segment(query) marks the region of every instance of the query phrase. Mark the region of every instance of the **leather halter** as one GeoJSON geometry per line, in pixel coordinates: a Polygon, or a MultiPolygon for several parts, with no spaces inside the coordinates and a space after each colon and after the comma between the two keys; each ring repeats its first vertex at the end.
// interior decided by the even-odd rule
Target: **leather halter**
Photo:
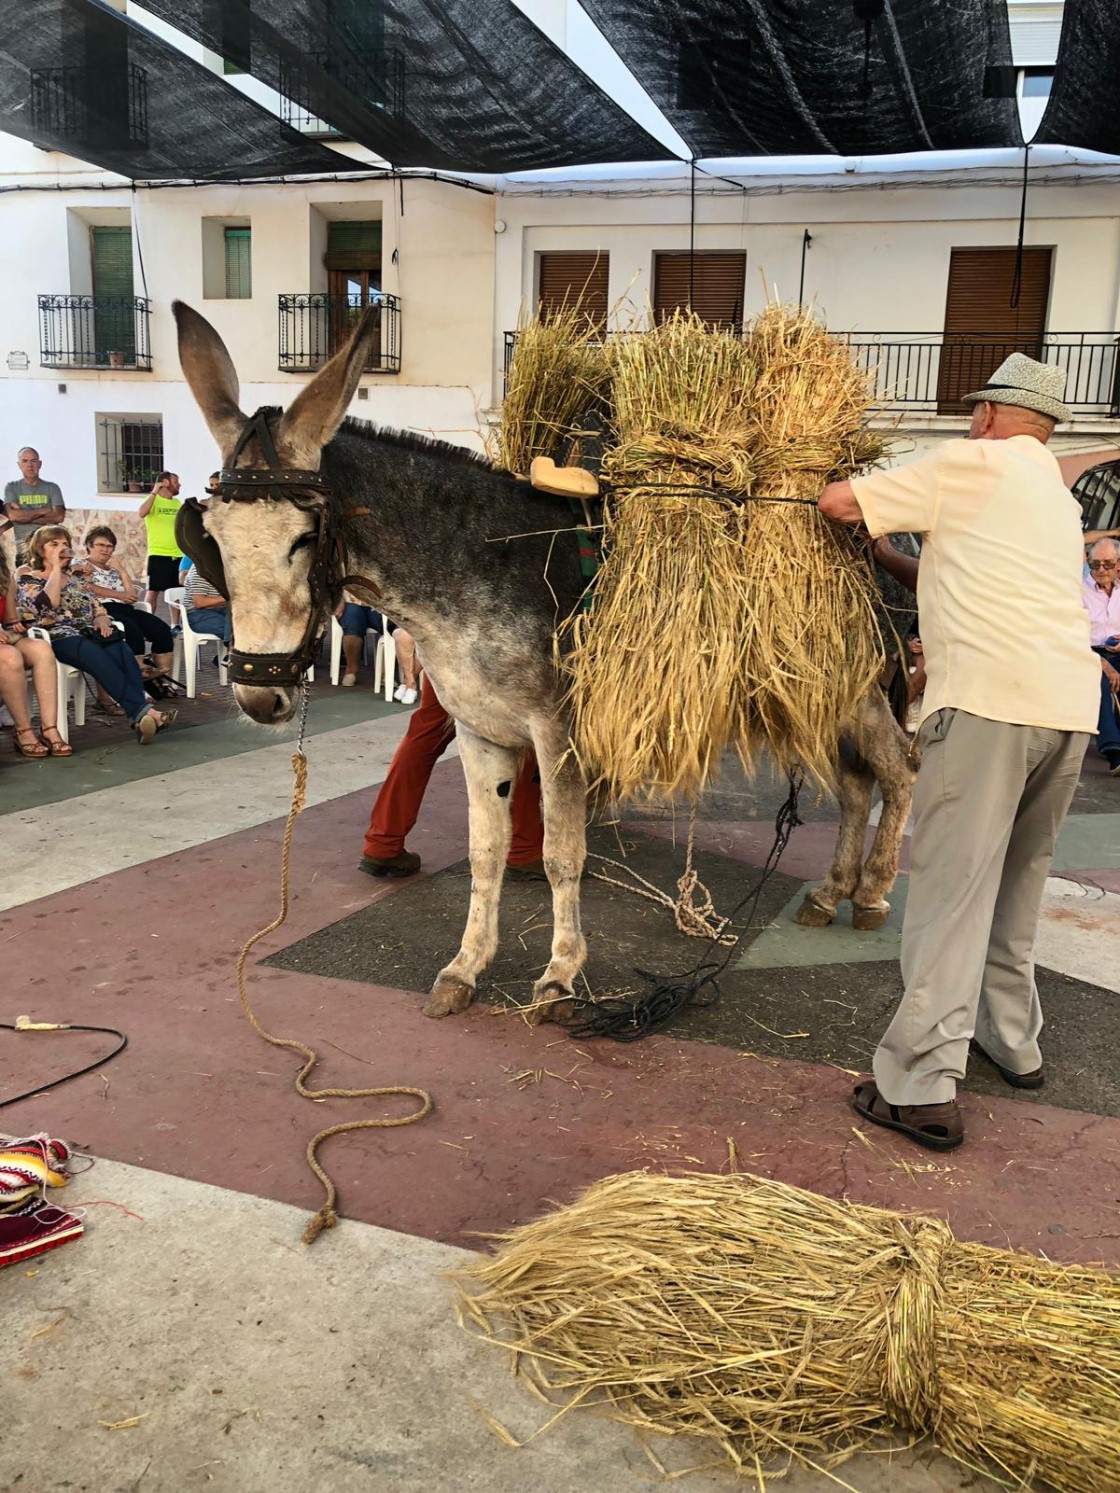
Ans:
{"type": "Polygon", "coordinates": [[[227,465],[221,469],[216,497],[223,502],[252,502],[268,499],[286,500],[315,517],[315,539],[308,580],[310,593],[307,623],[301,641],[292,653],[248,653],[230,646],[228,671],[231,682],[244,685],[295,686],[312,663],[322,641],[328,614],[346,579],[346,552],[330,499],[330,486],[319,471],[282,468],[268,423],[266,408],[261,408],[246,422],[227,465]],[[254,436],[259,442],[267,465],[262,468],[236,468],[237,459],[254,436]]]}

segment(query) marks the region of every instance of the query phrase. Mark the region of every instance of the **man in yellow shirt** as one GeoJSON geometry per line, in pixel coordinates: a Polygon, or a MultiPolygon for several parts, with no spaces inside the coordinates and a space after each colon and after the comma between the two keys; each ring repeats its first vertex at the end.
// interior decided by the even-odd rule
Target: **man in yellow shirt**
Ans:
{"type": "Polygon", "coordinates": [[[175,519],[182,505],[178,497],[180,483],[178,475],[168,470],[158,474],[154,488],[137,512],[145,523],[147,542],[147,556],[148,602],[153,612],[157,610],[161,593],[179,586],[179,562],[182,554],[175,537],[175,519]]]}
{"type": "Polygon", "coordinates": [[[1082,541],[1078,509],[1046,444],[1057,422],[1067,418],[1062,371],[1014,353],[968,401],[974,408],[970,432],[910,464],[826,487],[818,506],[834,521],[865,525],[873,536],[911,530],[924,536],[916,589],[928,678],[918,735],[924,756],[915,791],[910,882],[900,953],[905,995],[873,1058],[874,1078],[857,1084],[853,1101],[860,1115],[934,1150],[951,1150],[965,1135],[955,1092],[972,1045],[1013,1087],[1038,1088],[1045,1081],[1038,1039],[1043,1023],[1032,963],[1040,902],[1059,830],[1069,808],[1096,716],[1100,667],[1089,646],[1089,620],[1082,601],[1082,541]]]}

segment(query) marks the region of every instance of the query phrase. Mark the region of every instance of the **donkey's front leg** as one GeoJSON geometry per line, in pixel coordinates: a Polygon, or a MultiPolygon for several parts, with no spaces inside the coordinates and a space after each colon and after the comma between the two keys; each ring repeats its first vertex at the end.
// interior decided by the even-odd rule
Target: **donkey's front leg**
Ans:
{"type": "Polygon", "coordinates": [[[461,947],[452,962],[439,973],[423,1010],[426,1016],[439,1017],[465,1010],[475,998],[477,977],[491,962],[498,947],[498,919],[501,883],[511,838],[510,796],[518,768],[518,753],[483,739],[459,723],[456,731],[468,789],[470,862],[472,874],[470,909],[461,947]]]}
{"type": "Polygon", "coordinates": [[[531,1023],[560,1018],[571,1014],[575,980],[586,960],[587,946],[580,927],[580,884],[586,858],[587,793],[582,776],[567,750],[568,737],[557,730],[555,719],[533,733],[540,768],[544,830],[544,866],[552,889],[554,926],[550,963],[533,988],[533,1002],[527,1015],[531,1023]]]}

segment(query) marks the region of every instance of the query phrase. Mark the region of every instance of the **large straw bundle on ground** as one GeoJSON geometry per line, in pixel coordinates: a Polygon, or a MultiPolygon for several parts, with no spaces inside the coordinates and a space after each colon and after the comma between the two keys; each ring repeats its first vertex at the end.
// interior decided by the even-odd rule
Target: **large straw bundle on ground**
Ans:
{"type": "Polygon", "coordinates": [[[1046,1481],[1062,1493],[1115,1493],[1120,1484],[1120,1276],[957,1242],[941,1221],[831,1201],[782,1184],[746,1176],[665,1177],[639,1173],[608,1178],[567,1207],[506,1237],[496,1255],[462,1274],[464,1315],[491,1341],[508,1347],[541,1387],[564,1402],[605,1401],[617,1416],[649,1431],[696,1434],[717,1444],[735,1467],[764,1487],[766,1470],[791,1461],[827,1468],[891,1432],[930,1433],[947,1454],[1019,1488],[1046,1481]]]}
{"type": "Polygon", "coordinates": [[[541,319],[525,320],[519,328],[508,376],[496,456],[499,465],[512,472],[527,476],[533,457],[563,458],[573,437],[577,436],[586,417],[601,407],[609,379],[605,350],[594,338],[596,328],[578,300],[541,319]]]}
{"type": "Polygon", "coordinates": [[[828,481],[845,478],[884,455],[885,436],[864,427],[870,398],[867,375],[854,364],[848,346],[827,332],[808,311],[774,305],[757,318],[747,333],[748,349],[757,372],[751,399],[751,455],[755,495],[807,500],[801,503],[755,501],[745,548],[742,582],[750,602],[740,620],[752,723],[778,765],[786,770],[801,763],[825,786],[833,779],[840,724],[851,719],[883,667],[883,648],[874,616],[875,582],[850,533],[822,517],[812,504],[828,481]]]}
{"type": "Polygon", "coordinates": [[[643,335],[625,338],[611,352],[614,440],[602,466],[609,487],[604,519],[604,564],[595,583],[593,608],[571,619],[566,642],[577,755],[589,779],[605,781],[620,798],[654,790],[697,795],[729,746],[747,743],[742,688],[743,531],[748,517],[740,502],[719,493],[741,493],[752,477],[746,413],[754,375],[751,359],[741,337],[712,330],[693,314],[678,313],[643,335]]]}

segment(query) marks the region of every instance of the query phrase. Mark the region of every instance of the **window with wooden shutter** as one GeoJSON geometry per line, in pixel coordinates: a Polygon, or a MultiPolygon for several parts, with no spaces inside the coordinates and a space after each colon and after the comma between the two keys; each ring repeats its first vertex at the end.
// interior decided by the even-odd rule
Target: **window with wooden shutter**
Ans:
{"type": "Polygon", "coordinates": [[[225,298],[234,299],[252,298],[251,258],[251,229],[247,227],[233,227],[225,226],[223,236],[224,246],[225,298]]]}
{"type": "Polygon", "coordinates": [[[739,328],[743,323],[746,262],[746,252],[703,251],[695,253],[670,251],[655,254],[653,304],[655,320],[661,323],[677,309],[690,307],[714,328],[739,328]]]}
{"type": "Polygon", "coordinates": [[[540,315],[544,320],[562,310],[579,306],[597,328],[604,329],[607,321],[608,307],[609,253],[601,251],[550,251],[539,254],[537,296],[540,315]]]}
{"type": "Polygon", "coordinates": [[[981,387],[1004,358],[1017,351],[1041,360],[1050,290],[1052,249],[1048,247],[1024,248],[1017,302],[1014,306],[1017,252],[1016,247],[952,249],[946,303],[944,340],[938,378],[938,413],[965,413],[970,407],[962,403],[962,396],[981,387]]]}
{"type": "Polygon", "coordinates": [[[135,362],[136,342],[134,300],[132,231],[130,227],[97,226],[91,229],[91,268],[92,272],[94,360],[96,364],[116,363],[109,353],[120,354],[125,364],[135,362]]]}

